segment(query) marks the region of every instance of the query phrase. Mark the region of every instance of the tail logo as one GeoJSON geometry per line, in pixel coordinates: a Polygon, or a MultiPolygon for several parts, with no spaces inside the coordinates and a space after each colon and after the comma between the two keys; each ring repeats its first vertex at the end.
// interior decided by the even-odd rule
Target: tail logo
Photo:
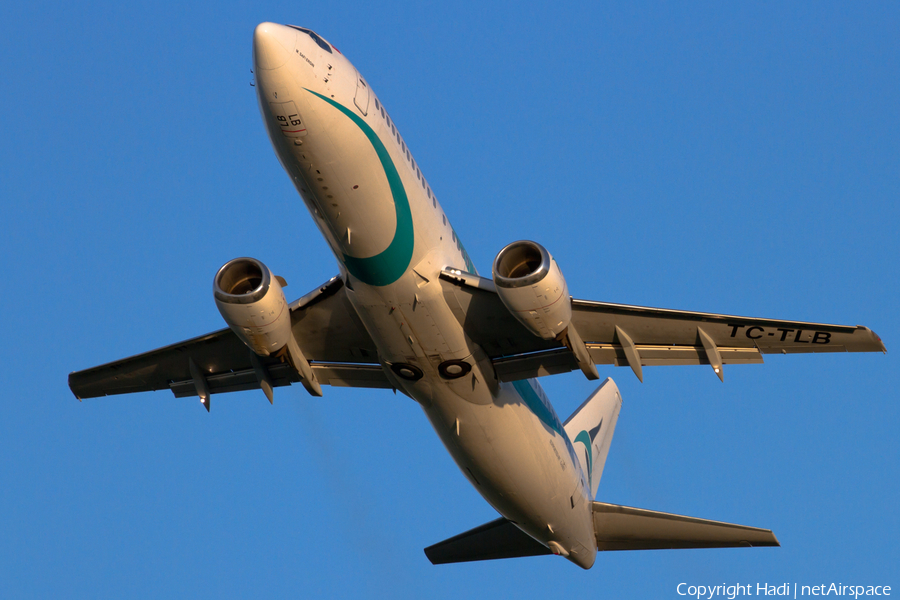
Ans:
{"type": "Polygon", "coordinates": [[[593,442],[600,430],[603,422],[602,417],[597,426],[588,431],[589,430],[583,430],[576,436],[575,441],[583,444],[586,451],[588,464],[587,467],[587,473],[589,481],[589,486],[593,491],[592,473],[593,475],[593,449],[592,451],[593,442]]]}

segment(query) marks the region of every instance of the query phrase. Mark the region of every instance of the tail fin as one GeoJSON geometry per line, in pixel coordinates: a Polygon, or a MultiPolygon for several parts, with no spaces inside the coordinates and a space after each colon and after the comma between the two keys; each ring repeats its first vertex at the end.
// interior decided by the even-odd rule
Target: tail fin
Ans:
{"type": "Polygon", "coordinates": [[[588,475],[592,498],[595,498],[609,450],[622,402],[618,388],[611,378],[607,378],[593,394],[569,417],[564,426],[566,432],[571,440],[584,472],[588,475]]]}

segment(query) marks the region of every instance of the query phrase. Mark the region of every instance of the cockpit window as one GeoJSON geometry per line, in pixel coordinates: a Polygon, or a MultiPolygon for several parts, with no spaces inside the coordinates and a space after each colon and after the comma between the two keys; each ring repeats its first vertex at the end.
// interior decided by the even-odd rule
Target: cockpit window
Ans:
{"type": "Polygon", "coordinates": [[[297,26],[291,25],[286,26],[293,28],[306,34],[310,36],[317,45],[329,53],[332,53],[332,50],[329,44],[311,30],[297,26]]]}

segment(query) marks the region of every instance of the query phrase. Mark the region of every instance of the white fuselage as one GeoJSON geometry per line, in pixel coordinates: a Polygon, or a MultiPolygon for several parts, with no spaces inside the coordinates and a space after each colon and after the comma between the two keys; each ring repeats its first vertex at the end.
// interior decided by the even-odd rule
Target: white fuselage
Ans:
{"type": "Polygon", "coordinates": [[[462,245],[400,135],[371,88],[347,59],[313,32],[265,22],[255,30],[253,46],[257,93],[262,116],[275,151],[339,262],[348,297],[379,350],[379,359],[392,383],[419,403],[465,476],[492,506],[532,537],[586,569],[593,564],[596,553],[590,494],[584,473],[558,417],[536,381],[498,382],[488,357],[465,334],[452,299],[446,298],[438,277],[444,267],[475,271],[462,245]]]}

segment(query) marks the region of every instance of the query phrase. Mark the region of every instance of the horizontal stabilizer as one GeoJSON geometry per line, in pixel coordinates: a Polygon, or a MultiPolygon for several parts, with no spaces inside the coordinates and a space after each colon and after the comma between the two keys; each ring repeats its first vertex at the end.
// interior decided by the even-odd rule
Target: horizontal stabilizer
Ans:
{"type": "Polygon", "coordinates": [[[504,518],[500,518],[426,548],[424,552],[432,564],[441,564],[544,555],[552,554],[550,550],[520,530],[510,521],[504,518]]]}
{"type": "Polygon", "coordinates": [[[779,546],[781,546],[771,530],[733,524],[599,502],[593,502],[594,527],[599,551],[628,550],[779,546]]]}

